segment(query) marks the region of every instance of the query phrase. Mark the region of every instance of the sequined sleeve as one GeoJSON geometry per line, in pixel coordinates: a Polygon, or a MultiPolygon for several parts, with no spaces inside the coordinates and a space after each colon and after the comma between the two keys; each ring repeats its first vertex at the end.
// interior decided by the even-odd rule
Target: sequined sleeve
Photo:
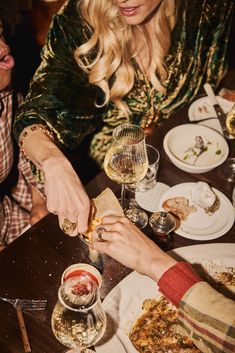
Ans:
{"type": "Polygon", "coordinates": [[[27,126],[34,124],[45,124],[53,131],[57,141],[69,148],[73,148],[88,134],[96,128],[99,123],[100,110],[95,105],[99,95],[98,89],[89,84],[87,76],[78,66],[74,57],[74,50],[85,41],[85,29],[75,6],[76,0],[70,0],[64,10],[55,16],[47,40],[46,44],[42,51],[42,61],[31,83],[29,93],[26,98],[25,102],[21,107],[18,114],[14,129],[16,138],[18,138],[22,130],[27,126]]]}

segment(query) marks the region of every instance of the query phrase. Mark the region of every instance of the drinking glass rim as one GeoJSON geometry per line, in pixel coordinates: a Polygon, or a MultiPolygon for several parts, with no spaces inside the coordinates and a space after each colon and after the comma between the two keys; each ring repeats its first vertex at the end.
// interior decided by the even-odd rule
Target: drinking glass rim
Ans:
{"type": "Polygon", "coordinates": [[[160,153],[158,149],[154,146],[150,144],[146,144],[148,143],[145,144],[146,148],[147,158],[148,156],[147,148],[149,147],[154,150],[155,150],[157,156],[157,160],[156,158],[155,162],[151,163],[149,163],[149,167],[150,166],[159,162],[160,160],[160,153]]]}
{"type": "Polygon", "coordinates": [[[116,127],[115,128],[112,133],[112,137],[116,143],[123,145],[130,146],[134,146],[142,143],[145,142],[146,136],[143,129],[137,125],[129,123],[123,123],[125,124],[121,124],[116,127]],[[125,143],[118,141],[116,137],[114,135],[117,130],[118,132],[118,129],[122,129],[120,128],[124,126],[128,127],[133,127],[138,128],[138,129],[143,135],[143,137],[139,142],[135,143],[125,143]]]}

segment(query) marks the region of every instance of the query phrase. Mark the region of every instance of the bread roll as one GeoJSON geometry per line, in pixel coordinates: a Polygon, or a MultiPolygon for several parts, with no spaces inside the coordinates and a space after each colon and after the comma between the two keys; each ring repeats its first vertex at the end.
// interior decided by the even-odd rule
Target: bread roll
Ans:
{"type": "Polygon", "coordinates": [[[196,212],[197,208],[193,205],[189,205],[189,200],[184,197],[174,197],[169,199],[168,199],[163,202],[162,206],[164,209],[165,210],[173,214],[177,217],[182,221],[185,221],[191,213],[196,212]]]}

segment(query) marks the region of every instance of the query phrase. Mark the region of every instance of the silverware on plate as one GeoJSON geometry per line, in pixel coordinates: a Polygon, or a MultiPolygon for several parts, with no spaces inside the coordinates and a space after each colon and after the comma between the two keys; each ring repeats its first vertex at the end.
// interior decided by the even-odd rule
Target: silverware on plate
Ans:
{"type": "Polygon", "coordinates": [[[47,304],[47,300],[43,300],[25,299],[12,299],[4,297],[0,297],[0,300],[7,302],[14,306],[16,308],[20,307],[23,310],[43,310],[45,309],[47,304]]]}
{"type": "Polygon", "coordinates": [[[214,109],[221,125],[223,134],[225,138],[229,138],[229,134],[226,125],[226,115],[223,110],[220,106],[217,100],[214,92],[211,85],[209,83],[205,83],[207,84],[204,84],[204,89],[208,97],[209,101],[209,102],[214,109]]]}
{"type": "MultiPolygon", "coordinates": [[[[192,124],[195,124],[208,121],[209,120],[214,120],[219,118],[216,117],[207,117],[209,118],[204,118],[196,120],[190,120],[186,123],[192,124]]],[[[185,123],[186,122],[182,123],[185,124],[185,123]]]]}

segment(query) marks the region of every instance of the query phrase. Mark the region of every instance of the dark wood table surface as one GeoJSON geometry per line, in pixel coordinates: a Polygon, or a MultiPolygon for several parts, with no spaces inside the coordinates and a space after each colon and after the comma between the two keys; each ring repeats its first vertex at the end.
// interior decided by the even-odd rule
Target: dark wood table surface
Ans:
{"type": "MultiPolygon", "coordinates": [[[[0,295],[14,298],[32,298],[37,299],[44,298],[48,299],[47,311],[39,313],[25,313],[24,315],[30,341],[32,353],[57,353],[64,352],[65,348],[53,336],[50,323],[52,311],[57,299],[57,293],[60,283],[61,275],[65,268],[74,263],[85,262],[89,264],[88,247],[77,238],[68,237],[60,230],[56,216],[50,214],[32,227],[0,253],[0,295]]],[[[180,123],[187,122],[187,109],[185,108],[173,116],[165,123],[154,131],[152,135],[147,138],[147,142],[153,144],[159,149],[161,156],[158,180],[172,186],[179,183],[188,182],[204,181],[221,191],[231,199],[233,184],[226,181],[220,175],[223,165],[210,172],[202,174],[189,174],[177,168],[169,161],[162,148],[162,142],[165,135],[170,129],[180,123]]],[[[15,309],[8,303],[0,302],[0,353],[19,353],[24,352],[15,309]]],[[[103,299],[115,285],[131,271],[107,256],[102,255],[103,265],[103,283],[101,293],[103,299]]],[[[187,239],[175,234],[173,248],[205,243],[226,243],[235,243],[235,224],[227,234],[217,239],[203,242],[187,239]]],[[[108,185],[118,195],[120,190],[119,186],[109,180],[107,176],[102,172],[87,186],[87,192],[92,197],[96,196],[108,185]]],[[[234,155],[234,146],[230,140],[230,153],[234,155]]],[[[148,228],[144,231],[150,236],[153,237],[148,228]]]]}

